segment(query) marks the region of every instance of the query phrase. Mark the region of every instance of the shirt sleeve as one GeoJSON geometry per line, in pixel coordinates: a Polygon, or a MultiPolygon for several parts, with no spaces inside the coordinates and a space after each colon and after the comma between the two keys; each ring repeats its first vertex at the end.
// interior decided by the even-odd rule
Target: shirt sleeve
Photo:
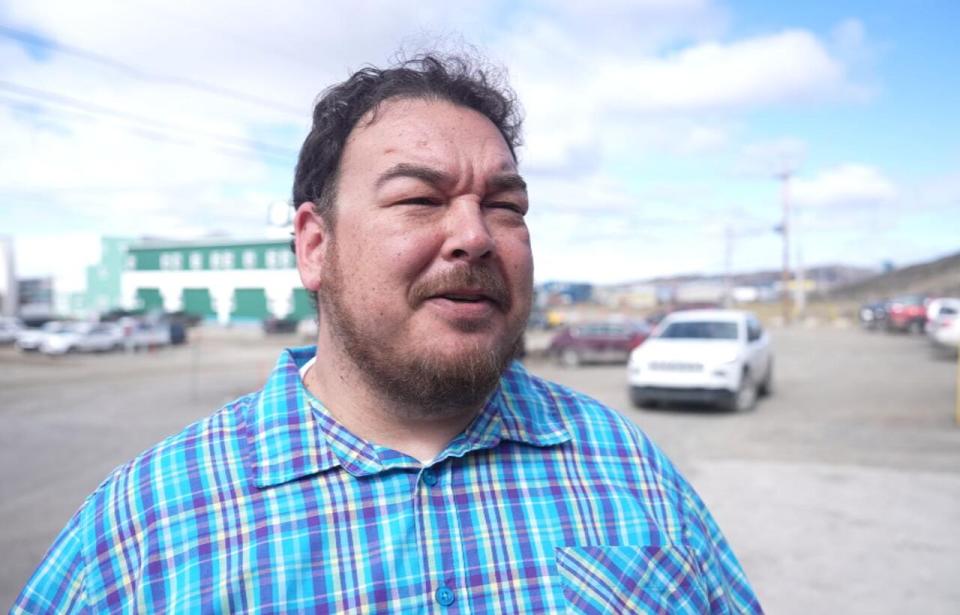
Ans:
{"type": "Polygon", "coordinates": [[[44,557],[37,569],[13,604],[10,614],[73,614],[90,613],[86,600],[84,566],[80,528],[81,509],[74,516],[59,535],[44,557]]]}
{"type": "Polygon", "coordinates": [[[706,582],[711,614],[764,613],[757,597],[750,586],[746,576],[733,551],[704,503],[691,486],[681,479],[685,486],[684,503],[686,509],[683,521],[684,538],[692,551],[696,554],[703,580],[706,582]]]}

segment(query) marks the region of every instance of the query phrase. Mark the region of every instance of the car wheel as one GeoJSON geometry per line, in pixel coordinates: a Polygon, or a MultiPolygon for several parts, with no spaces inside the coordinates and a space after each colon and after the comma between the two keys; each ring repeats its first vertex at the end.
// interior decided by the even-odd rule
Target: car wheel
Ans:
{"type": "Polygon", "coordinates": [[[561,351],[559,358],[560,364],[566,367],[578,367],[581,363],[581,359],[579,353],[574,349],[568,348],[561,351]]]}
{"type": "Polygon", "coordinates": [[[774,368],[773,359],[770,359],[767,368],[766,373],[763,380],[758,387],[758,395],[763,397],[770,396],[773,392],[773,370],[774,368]]]}
{"type": "Polygon", "coordinates": [[[919,320],[915,320],[910,323],[909,329],[910,333],[915,334],[924,334],[924,323],[919,320]]]}
{"type": "Polygon", "coordinates": [[[745,371],[741,379],[739,387],[735,393],[725,405],[726,409],[733,412],[746,412],[751,410],[755,407],[758,395],[758,386],[752,375],[749,371],[745,371]]]}

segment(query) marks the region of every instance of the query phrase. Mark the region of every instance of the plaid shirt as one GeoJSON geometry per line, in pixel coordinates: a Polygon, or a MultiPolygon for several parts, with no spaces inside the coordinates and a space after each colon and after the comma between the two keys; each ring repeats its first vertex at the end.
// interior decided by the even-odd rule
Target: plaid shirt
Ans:
{"type": "Polygon", "coordinates": [[[302,385],[298,370],[315,352],[314,348],[285,350],[262,391],[243,397],[115,470],[86,501],[62,532],[13,606],[12,613],[134,612],[377,613],[511,613],[548,612],[617,613],[753,613],[761,610],[737,561],[700,499],[664,456],[635,425],[591,399],[530,375],[514,363],[478,418],[427,467],[401,453],[361,440],[341,426],[302,385]]]}

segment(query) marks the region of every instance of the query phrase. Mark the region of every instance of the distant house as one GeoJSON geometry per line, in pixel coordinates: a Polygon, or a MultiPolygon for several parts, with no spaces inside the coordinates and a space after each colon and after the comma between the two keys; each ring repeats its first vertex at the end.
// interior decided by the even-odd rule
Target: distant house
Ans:
{"type": "Polygon", "coordinates": [[[538,297],[544,306],[555,306],[577,304],[589,302],[593,297],[593,285],[588,283],[564,282],[548,282],[541,285],[538,289],[538,297]]]}
{"type": "Polygon", "coordinates": [[[679,284],[675,287],[673,299],[676,303],[721,303],[725,299],[727,292],[727,286],[721,281],[713,281],[706,280],[702,281],[696,281],[679,284]]]}
{"type": "Polygon", "coordinates": [[[628,283],[594,288],[594,300],[601,304],[614,309],[649,309],[655,307],[658,302],[657,288],[653,285],[642,283],[628,283]]]}
{"type": "Polygon", "coordinates": [[[52,276],[22,278],[17,281],[18,309],[18,315],[25,320],[34,319],[45,319],[50,318],[55,314],[54,291],[54,282],[52,276]]]}

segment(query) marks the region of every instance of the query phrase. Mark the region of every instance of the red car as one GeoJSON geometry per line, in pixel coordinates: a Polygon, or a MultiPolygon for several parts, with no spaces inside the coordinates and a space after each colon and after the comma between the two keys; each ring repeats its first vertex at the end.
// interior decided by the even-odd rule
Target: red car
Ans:
{"type": "Polygon", "coordinates": [[[889,331],[907,331],[920,334],[924,332],[927,319],[927,297],[916,295],[904,295],[892,299],[887,306],[886,326],[889,331]]]}
{"type": "Polygon", "coordinates": [[[594,322],[571,325],[563,328],[553,338],[548,349],[548,355],[562,365],[572,367],[588,362],[609,362],[626,363],[631,351],[642,343],[650,333],[650,326],[643,322],[594,322]]]}

